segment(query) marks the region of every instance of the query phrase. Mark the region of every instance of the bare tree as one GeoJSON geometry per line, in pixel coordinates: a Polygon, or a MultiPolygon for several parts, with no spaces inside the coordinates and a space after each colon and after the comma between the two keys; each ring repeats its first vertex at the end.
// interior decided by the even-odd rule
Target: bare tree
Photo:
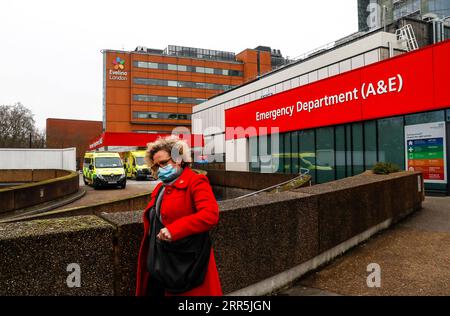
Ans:
{"type": "Polygon", "coordinates": [[[19,102],[13,105],[0,105],[0,148],[41,148],[45,147],[45,133],[36,128],[33,113],[19,102]]]}

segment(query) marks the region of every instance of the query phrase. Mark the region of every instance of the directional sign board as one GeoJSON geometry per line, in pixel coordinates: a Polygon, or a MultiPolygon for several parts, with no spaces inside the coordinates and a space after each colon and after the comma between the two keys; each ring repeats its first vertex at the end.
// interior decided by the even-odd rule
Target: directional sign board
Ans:
{"type": "Polygon", "coordinates": [[[405,126],[405,152],[407,170],[414,171],[422,171],[425,183],[447,183],[446,160],[446,143],[445,122],[435,122],[437,123],[432,123],[412,125],[405,126]]]}

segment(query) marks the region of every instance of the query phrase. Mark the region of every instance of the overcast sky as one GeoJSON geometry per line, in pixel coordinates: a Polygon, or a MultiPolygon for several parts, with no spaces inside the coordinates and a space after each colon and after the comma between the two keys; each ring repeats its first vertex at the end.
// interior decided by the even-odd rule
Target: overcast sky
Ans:
{"type": "Polygon", "coordinates": [[[291,0],[221,0],[174,0],[170,1],[132,0],[76,0],[53,1],[47,0],[0,0],[0,104],[12,104],[19,101],[32,110],[39,128],[45,128],[45,119],[54,118],[102,120],[102,57],[100,50],[104,48],[134,50],[136,46],[142,46],[163,49],[170,44],[236,52],[262,45],[280,49],[284,56],[294,57],[357,31],[357,0],[291,0]]]}

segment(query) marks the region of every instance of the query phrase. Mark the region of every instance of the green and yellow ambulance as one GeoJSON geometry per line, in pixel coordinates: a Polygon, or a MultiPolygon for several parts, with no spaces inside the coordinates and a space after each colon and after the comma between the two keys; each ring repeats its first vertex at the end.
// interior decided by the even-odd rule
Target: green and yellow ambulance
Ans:
{"type": "Polygon", "coordinates": [[[84,157],[83,170],[83,179],[85,184],[93,186],[95,190],[100,187],[113,186],[119,187],[123,189],[126,187],[126,176],[123,164],[119,154],[115,152],[86,152],[84,157]]]}
{"type": "Polygon", "coordinates": [[[149,179],[154,180],[151,174],[150,170],[145,162],[145,158],[146,152],[145,150],[137,150],[135,151],[131,151],[124,153],[124,160],[126,173],[128,178],[133,178],[137,180],[140,179],[149,179]]]}

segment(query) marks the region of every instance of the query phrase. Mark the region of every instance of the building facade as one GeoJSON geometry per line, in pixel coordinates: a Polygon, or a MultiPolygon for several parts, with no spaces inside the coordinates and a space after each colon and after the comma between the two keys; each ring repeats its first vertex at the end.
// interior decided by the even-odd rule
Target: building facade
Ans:
{"type": "Polygon", "coordinates": [[[407,53],[394,34],[377,31],[272,72],[256,80],[218,96],[194,108],[193,131],[204,135],[206,154],[211,157],[210,161],[224,161],[226,170],[291,173],[307,172],[312,175],[314,183],[321,183],[361,173],[380,161],[394,163],[402,169],[423,171],[426,181],[426,190],[448,192],[448,166],[446,162],[449,154],[447,143],[449,138],[450,98],[448,87],[450,80],[450,40],[407,53]]]}
{"type": "Polygon", "coordinates": [[[385,26],[384,24],[388,25],[404,17],[413,17],[420,20],[425,19],[431,19],[435,18],[440,19],[445,18],[450,16],[450,0],[358,0],[358,21],[359,31],[366,31],[385,26]]]}
{"type": "MultiPolygon", "coordinates": [[[[394,34],[382,32],[376,32],[352,41],[342,43],[327,51],[322,51],[267,74],[227,92],[221,94],[193,108],[192,123],[192,134],[204,134],[206,148],[211,160],[220,161],[225,161],[225,111],[253,101],[265,98],[320,80],[374,63],[402,53],[406,50],[403,45],[399,44],[394,34]]],[[[246,170],[246,164],[227,162],[229,168],[237,168],[237,170],[246,170]]]]}
{"type": "Polygon", "coordinates": [[[64,119],[48,118],[46,121],[46,147],[55,149],[58,148],[63,148],[76,147],[76,164],[78,169],[82,168],[84,153],[89,150],[89,146],[93,139],[102,133],[102,122],[98,121],[80,120],[64,119]]]}
{"type": "Polygon", "coordinates": [[[176,128],[182,128],[190,130],[191,122],[192,107],[205,101],[216,94],[221,93],[263,74],[284,63],[280,50],[273,50],[269,47],[260,46],[255,49],[247,49],[237,55],[229,52],[169,45],[166,49],[162,50],[137,47],[135,51],[103,50],[103,132],[170,134],[176,128]]]}

